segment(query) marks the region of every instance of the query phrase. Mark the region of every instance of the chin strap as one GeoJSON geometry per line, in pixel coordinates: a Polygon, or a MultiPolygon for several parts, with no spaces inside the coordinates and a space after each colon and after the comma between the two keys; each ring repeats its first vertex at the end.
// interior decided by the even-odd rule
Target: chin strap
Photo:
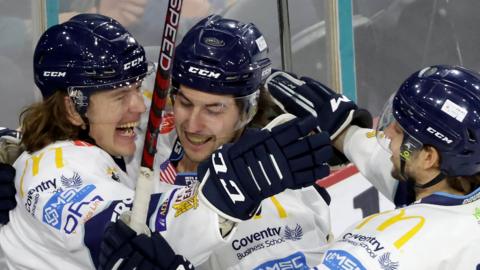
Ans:
{"type": "Polygon", "coordinates": [[[446,178],[446,175],[443,173],[439,173],[438,175],[428,182],[424,184],[421,185],[417,183],[415,183],[415,187],[418,188],[423,189],[428,188],[437,184],[442,181],[446,178]]]}
{"type": "Polygon", "coordinates": [[[414,187],[416,188],[423,189],[428,188],[437,184],[442,181],[447,177],[444,173],[440,172],[438,175],[428,182],[424,184],[418,184],[414,179],[406,175],[405,168],[406,162],[404,159],[400,158],[401,171],[400,172],[402,177],[407,181],[413,183],[414,187]]]}

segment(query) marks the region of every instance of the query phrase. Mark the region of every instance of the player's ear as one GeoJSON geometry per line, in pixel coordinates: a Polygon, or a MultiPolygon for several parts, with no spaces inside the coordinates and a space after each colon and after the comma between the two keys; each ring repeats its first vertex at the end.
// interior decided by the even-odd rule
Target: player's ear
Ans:
{"type": "Polygon", "coordinates": [[[423,165],[424,169],[435,168],[439,168],[440,166],[440,157],[439,153],[435,147],[429,146],[424,146],[422,150],[423,150],[423,165]]]}
{"type": "Polygon", "coordinates": [[[73,103],[69,96],[65,96],[64,99],[64,103],[66,110],[67,115],[67,119],[74,125],[77,126],[81,126],[82,128],[86,125],[85,124],[82,118],[78,112],[77,112],[73,103]]]}

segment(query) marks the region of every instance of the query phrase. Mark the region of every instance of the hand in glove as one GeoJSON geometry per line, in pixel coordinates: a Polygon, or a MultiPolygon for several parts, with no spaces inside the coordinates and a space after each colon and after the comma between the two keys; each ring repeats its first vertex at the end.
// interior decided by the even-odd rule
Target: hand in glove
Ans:
{"type": "Polygon", "coordinates": [[[15,194],[16,192],[14,182],[15,174],[15,170],[12,166],[8,164],[0,163],[0,224],[7,224],[9,221],[9,211],[14,209],[16,205],[15,194]]]}
{"type": "Polygon", "coordinates": [[[330,135],[330,139],[334,140],[345,128],[352,124],[369,128],[372,126],[372,118],[369,112],[358,108],[356,104],[343,95],[335,92],[326,86],[317,81],[307,77],[297,78],[294,75],[280,71],[271,74],[267,79],[266,86],[278,105],[287,112],[299,117],[304,117],[312,115],[317,119],[317,124],[320,131],[327,131],[330,135]]]}
{"type": "Polygon", "coordinates": [[[209,159],[201,163],[198,170],[199,178],[201,182],[200,191],[200,199],[208,204],[223,217],[236,222],[248,219],[254,215],[262,200],[288,189],[296,189],[312,185],[316,180],[329,175],[329,167],[325,162],[330,158],[332,151],[328,133],[311,134],[316,126],[316,120],[312,117],[305,119],[295,119],[275,127],[270,130],[247,130],[241,138],[233,144],[226,144],[215,151],[209,159]]]}
{"type": "Polygon", "coordinates": [[[16,206],[15,196],[16,192],[14,183],[15,173],[15,169],[11,166],[21,152],[22,150],[20,146],[20,132],[6,128],[0,127],[0,224],[7,224],[9,221],[9,211],[13,210],[16,206]]]}
{"type": "Polygon", "coordinates": [[[176,255],[165,239],[158,233],[154,233],[150,236],[143,234],[138,235],[127,225],[120,219],[115,222],[110,223],[106,229],[104,235],[100,250],[98,269],[103,270],[117,269],[122,270],[178,270],[183,269],[185,270],[194,269],[193,265],[186,259],[182,256],[176,255]]]}

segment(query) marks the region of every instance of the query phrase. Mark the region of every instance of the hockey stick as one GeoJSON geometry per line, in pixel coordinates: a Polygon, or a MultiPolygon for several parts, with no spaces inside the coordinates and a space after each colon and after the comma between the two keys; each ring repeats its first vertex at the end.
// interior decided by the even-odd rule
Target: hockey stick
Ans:
{"type": "Polygon", "coordinates": [[[152,99],[143,150],[140,173],[139,177],[136,184],[135,196],[130,221],[130,227],[139,234],[144,232],[145,224],[147,217],[151,193],[153,186],[153,165],[156,149],[159,128],[162,121],[162,113],[166,105],[168,92],[170,85],[171,73],[175,44],[176,35],[178,30],[182,5],[183,0],[169,0],[163,31],[157,70],[156,73],[152,99]]]}

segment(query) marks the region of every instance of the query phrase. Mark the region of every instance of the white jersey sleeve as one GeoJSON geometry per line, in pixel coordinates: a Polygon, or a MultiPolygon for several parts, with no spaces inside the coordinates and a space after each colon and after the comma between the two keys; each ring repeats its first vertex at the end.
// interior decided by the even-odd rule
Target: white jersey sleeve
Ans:
{"type": "MultiPolygon", "coordinates": [[[[10,214],[10,223],[0,229],[0,244],[6,255],[7,263],[11,269],[93,269],[96,262],[105,225],[110,221],[115,221],[121,213],[131,209],[134,192],[123,183],[132,180],[119,168],[108,154],[99,148],[82,142],[65,141],[55,143],[33,154],[24,153],[15,164],[17,173],[15,181],[17,192],[16,198],[18,205],[10,214]]],[[[198,186],[171,189],[161,194],[153,194],[149,211],[148,224],[153,231],[160,231],[176,251],[187,256],[193,263],[199,263],[207,258],[209,250],[225,241],[220,236],[218,225],[218,216],[206,206],[199,203],[197,198],[198,186]]]]}
{"type": "Polygon", "coordinates": [[[355,164],[361,174],[369,181],[385,196],[393,202],[397,187],[398,181],[391,176],[392,164],[390,160],[390,153],[383,149],[377,141],[375,135],[375,130],[362,128],[356,126],[352,126],[347,130],[343,144],[343,151],[345,155],[351,162],[355,164]]]}

